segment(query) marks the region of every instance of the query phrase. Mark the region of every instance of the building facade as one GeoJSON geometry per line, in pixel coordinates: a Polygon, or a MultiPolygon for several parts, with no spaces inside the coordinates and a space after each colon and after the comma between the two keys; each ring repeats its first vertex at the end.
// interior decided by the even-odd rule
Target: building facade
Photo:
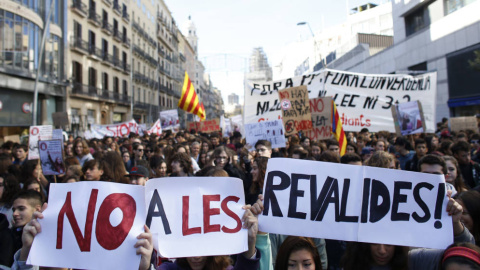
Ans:
{"type": "Polygon", "coordinates": [[[32,119],[35,83],[38,74],[38,82],[37,124],[53,124],[52,113],[66,110],[66,87],[68,83],[64,68],[65,62],[64,58],[65,52],[64,44],[66,43],[66,1],[55,1],[50,22],[50,26],[45,37],[44,49],[41,51],[42,38],[46,28],[48,13],[50,9],[50,1],[38,0],[26,0],[22,1],[0,0],[0,137],[12,134],[18,134],[33,123],[32,119]]]}
{"type": "Polygon", "coordinates": [[[66,59],[67,74],[71,83],[68,89],[67,107],[70,114],[71,132],[78,134],[90,128],[91,124],[107,124],[123,122],[131,118],[132,87],[131,80],[131,54],[130,7],[128,1],[115,0],[111,1],[93,0],[72,0],[68,8],[68,49],[66,59]]]}
{"type": "Polygon", "coordinates": [[[438,122],[442,117],[457,116],[468,116],[480,113],[480,93],[477,86],[480,82],[480,69],[476,63],[480,62],[480,18],[475,11],[480,10],[480,0],[461,1],[447,0],[425,1],[415,0],[407,3],[403,1],[397,1],[393,2],[394,45],[372,56],[368,52],[368,46],[354,48],[355,52],[347,54],[328,65],[329,68],[360,72],[383,74],[394,73],[409,73],[416,74],[431,71],[437,71],[436,119],[438,122]]]}

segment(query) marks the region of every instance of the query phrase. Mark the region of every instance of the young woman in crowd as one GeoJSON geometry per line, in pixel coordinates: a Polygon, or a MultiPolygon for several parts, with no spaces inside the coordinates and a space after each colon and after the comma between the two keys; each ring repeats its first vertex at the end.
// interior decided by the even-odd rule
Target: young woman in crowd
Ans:
{"type": "Polygon", "coordinates": [[[131,157],[132,163],[132,167],[135,166],[139,165],[138,162],[145,159],[144,152],[145,154],[145,147],[143,144],[135,143],[133,146],[133,154],[131,157]]]}
{"type": "Polygon", "coordinates": [[[251,170],[252,182],[249,188],[245,199],[247,204],[253,204],[257,201],[258,195],[263,192],[264,181],[268,160],[268,158],[264,157],[258,157],[254,159],[251,170]]]}
{"type": "Polygon", "coordinates": [[[109,181],[112,179],[106,179],[104,176],[104,163],[102,160],[94,159],[86,162],[85,163],[82,168],[82,171],[84,175],[84,180],[89,181],[109,181]]]}
{"type": "Polygon", "coordinates": [[[13,216],[12,205],[12,200],[16,193],[20,192],[20,187],[16,177],[10,174],[2,174],[0,177],[0,215],[2,214],[6,216],[10,228],[12,225],[13,216]]]}
{"type": "Polygon", "coordinates": [[[239,178],[243,180],[245,179],[245,174],[241,168],[234,163],[234,158],[235,152],[229,148],[224,146],[217,146],[214,151],[213,154],[213,161],[216,167],[223,168],[231,177],[235,177],[239,178]]]}
{"type": "Polygon", "coordinates": [[[150,158],[150,167],[152,172],[152,176],[151,178],[165,177],[168,176],[167,173],[167,167],[168,167],[166,162],[162,157],[158,155],[155,155],[150,158]]]}
{"type": "Polygon", "coordinates": [[[42,168],[38,159],[33,159],[35,160],[29,160],[25,161],[23,165],[21,167],[21,175],[19,179],[22,184],[31,179],[34,179],[41,183],[43,187],[47,187],[49,183],[49,182],[45,177],[43,174],[42,168]]]}
{"type": "Polygon", "coordinates": [[[193,175],[193,170],[190,156],[189,156],[185,153],[179,152],[181,153],[176,153],[170,158],[171,172],[170,176],[180,176],[184,177],[193,175]]]}
{"type": "Polygon", "coordinates": [[[85,162],[93,159],[93,157],[90,152],[90,150],[85,140],[76,140],[74,144],[74,153],[75,157],[79,160],[80,165],[83,166],[85,162]]]}
{"type": "Polygon", "coordinates": [[[133,167],[130,153],[128,151],[124,151],[122,154],[122,159],[125,167],[127,171],[130,171],[132,167],[133,167]]]}
{"type": "Polygon", "coordinates": [[[110,151],[105,153],[103,158],[104,164],[104,178],[110,181],[120,183],[129,183],[129,179],[125,176],[128,172],[126,169],[121,156],[116,152],[110,151]]]}
{"type": "Polygon", "coordinates": [[[275,266],[275,270],[322,270],[322,266],[319,254],[317,248],[314,243],[310,238],[293,236],[290,236],[285,239],[280,247],[276,259],[275,266]]]}
{"type": "Polygon", "coordinates": [[[441,257],[440,266],[439,270],[476,270],[480,269],[480,248],[470,243],[454,243],[447,248],[443,253],[441,257]]]}
{"type": "Polygon", "coordinates": [[[445,181],[448,183],[452,184],[455,188],[457,192],[461,192],[466,191],[468,190],[465,184],[461,173],[460,170],[458,162],[454,157],[450,156],[443,156],[444,161],[445,160],[447,167],[448,174],[445,177],[445,181]]]}
{"type": "Polygon", "coordinates": [[[461,221],[474,237],[477,245],[480,246],[480,193],[471,189],[470,191],[466,191],[457,193],[453,198],[462,206],[463,210],[461,221]]]}

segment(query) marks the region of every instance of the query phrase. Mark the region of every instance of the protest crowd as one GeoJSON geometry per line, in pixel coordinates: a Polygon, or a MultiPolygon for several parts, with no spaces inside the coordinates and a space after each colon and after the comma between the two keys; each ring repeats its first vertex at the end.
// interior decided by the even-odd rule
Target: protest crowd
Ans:
{"type": "Polygon", "coordinates": [[[42,164],[36,159],[27,160],[29,145],[4,141],[0,149],[0,269],[39,269],[26,263],[34,237],[42,232],[38,219],[42,219],[52,183],[72,183],[86,181],[101,181],[144,186],[150,179],[168,177],[234,177],[242,180],[245,194],[245,213],[242,219],[244,228],[248,229],[248,248],[243,254],[229,256],[193,257],[171,259],[162,257],[153,249],[152,236],[147,225],[139,236],[135,249],[141,257],[139,269],[191,269],[195,270],[210,269],[290,269],[480,269],[480,146],[480,135],[477,129],[455,132],[448,130],[448,118],[438,125],[437,133],[428,134],[424,133],[402,136],[385,131],[371,133],[366,127],[359,132],[346,132],[346,153],[340,156],[341,146],[335,138],[317,141],[307,137],[301,132],[287,137],[285,148],[273,148],[269,140],[258,140],[255,145],[248,145],[240,131],[235,131],[225,137],[222,132],[200,133],[194,130],[163,131],[161,135],[140,135],[131,133],[127,136],[88,140],[70,135],[63,145],[64,172],[55,176],[42,174],[42,164]],[[441,250],[337,240],[283,235],[261,232],[258,228],[258,216],[263,210],[263,196],[268,160],[282,157],[286,158],[374,167],[444,175],[449,197],[447,208],[442,210],[452,216],[454,241],[447,249],[441,250]]]}

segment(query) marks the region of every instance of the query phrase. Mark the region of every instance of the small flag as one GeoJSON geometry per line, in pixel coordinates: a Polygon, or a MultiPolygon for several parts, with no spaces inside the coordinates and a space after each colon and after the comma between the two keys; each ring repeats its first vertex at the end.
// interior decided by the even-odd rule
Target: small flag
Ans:
{"type": "Polygon", "coordinates": [[[344,155],[346,151],[347,139],[344,131],[342,126],[342,122],[335,104],[333,100],[332,101],[332,115],[335,117],[332,117],[332,132],[335,138],[339,143],[339,148],[340,156],[344,155]]]}
{"type": "Polygon", "coordinates": [[[205,110],[203,104],[199,102],[199,98],[198,97],[191,81],[188,75],[185,71],[185,75],[184,84],[182,90],[182,95],[178,103],[178,107],[185,111],[193,114],[198,116],[201,120],[205,120],[206,116],[205,115],[205,110]]]}

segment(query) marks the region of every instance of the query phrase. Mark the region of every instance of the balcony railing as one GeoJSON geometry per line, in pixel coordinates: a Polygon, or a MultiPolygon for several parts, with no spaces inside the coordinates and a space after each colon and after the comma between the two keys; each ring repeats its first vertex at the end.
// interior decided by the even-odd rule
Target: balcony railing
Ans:
{"type": "Polygon", "coordinates": [[[99,26],[101,25],[101,21],[102,19],[100,15],[95,12],[95,10],[91,9],[90,8],[89,13],[88,20],[93,24],[99,26]]]}
{"type": "Polygon", "coordinates": [[[118,41],[122,41],[122,36],[118,28],[114,28],[113,31],[113,35],[115,40],[116,39],[118,41]]]}
{"type": "Polygon", "coordinates": [[[130,73],[131,69],[131,68],[130,64],[128,64],[125,62],[122,63],[123,70],[124,72],[129,73],[130,73]]]}
{"type": "Polygon", "coordinates": [[[71,5],[73,11],[84,17],[86,17],[88,14],[87,5],[85,4],[80,0],[73,0],[73,2],[72,7],[71,5]]]}
{"type": "Polygon", "coordinates": [[[181,53],[179,55],[181,61],[185,62],[186,60],[185,56],[181,53]]]}
{"type": "Polygon", "coordinates": [[[109,24],[107,20],[103,20],[102,23],[102,30],[109,35],[112,35],[113,31],[113,27],[110,23],[109,24]]]}
{"type": "Polygon", "coordinates": [[[103,0],[103,2],[104,2],[109,6],[113,5],[112,4],[112,1],[110,0],[103,0]]]}
{"type": "Polygon", "coordinates": [[[96,45],[92,44],[89,44],[89,54],[95,58],[102,59],[103,57],[102,53],[103,54],[101,49],[94,46],[96,45]]]}
{"type": "Polygon", "coordinates": [[[98,97],[98,88],[94,87],[95,86],[84,85],[80,83],[75,83],[73,84],[72,93],[74,94],[83,95],[93,97],[98,97]]]}
{"type": "Polygon", "coordinates": [[[122,42],[126,47],[130,47],[130,38],[128,38],[128,37],[124,35],[122,38],[122,42]]]}
{"type": "Polygon", "coordinates": [[[114,65],[113,57],[114,56],[105,52],[102,52],[102,60],[106,63],[110,65],[114,65]]]}
{"type": "Polygon", "coordinates": [[[130,17],[126,10],[124,10],[122,16],[123,19],[128,22],[130,21],[130,17]]]}
{"type": "Polygon", "coordinates": [[[123,14],[122,13],[122,9],[119,4],[118,1],[119,0],[114,0],[113,5],[114,12],[115,12],[119,15],[123,14]]]}
{"type": "Polygon", "coordinates": [[[76,37],[73,37],[72,40],[72,46],[73,48],[83,52],[86,53],[90,52],[89,51],[89,47],[88,43],[80,38],[76,37]]]}

